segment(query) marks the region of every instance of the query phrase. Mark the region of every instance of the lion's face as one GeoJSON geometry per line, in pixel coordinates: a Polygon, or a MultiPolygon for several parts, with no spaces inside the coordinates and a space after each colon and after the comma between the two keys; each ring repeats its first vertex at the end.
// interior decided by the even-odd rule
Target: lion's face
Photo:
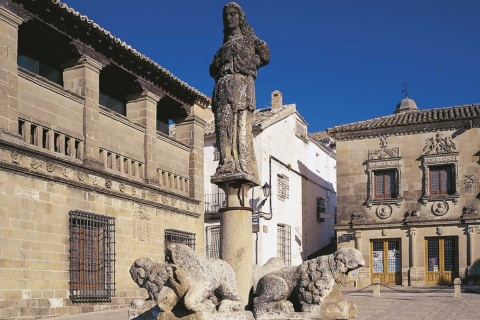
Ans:
{"type": "Polygon", "coordinates": [[[365,265],[365,262],[362,255],[360,251],[354,248],[342,248],[335,252],[334,255],[338,270],[344,273],[348,273],[349,271],[354,270],[365,265]]]}
{"type": "Polygon", "coordinates": [[[132,278],[137,284],[140,287],[144,287],[147,274],[148,271],[155,262],[153,259],[143,257],[135,260],[135,261],[132,265],[129,271],[132,278]]]}

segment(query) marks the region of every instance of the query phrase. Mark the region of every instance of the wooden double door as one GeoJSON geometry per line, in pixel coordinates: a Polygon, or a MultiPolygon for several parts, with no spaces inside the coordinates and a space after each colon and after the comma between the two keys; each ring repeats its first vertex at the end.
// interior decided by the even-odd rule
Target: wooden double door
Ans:
{"type": "Polygon", "coordinates": [[[382,284],[397,285],[401,284],[401,261],[400,240],[371,240],[371,256],[372,276],[372,280],[377,277],[382,284]]]}
{"type": "Polygon", "coordinates": [[[454,279],[458,276],[458,243],[456,238],[452,237],[437,237],[433,238],[425,238],[425,254],[426,276],[426,285],[448,285],[452,284],[454,279]]]}

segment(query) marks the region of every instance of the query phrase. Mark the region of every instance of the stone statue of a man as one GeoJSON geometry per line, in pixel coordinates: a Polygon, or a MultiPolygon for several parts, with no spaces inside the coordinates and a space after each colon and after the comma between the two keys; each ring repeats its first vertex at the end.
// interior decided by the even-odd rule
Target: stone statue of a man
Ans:
{"type": "Polygon", "coordinates": [[[220,157],[218,166],[215,176],[243,176],[249,180],[258,181],[257,167],[253,147],[252,120],[255,107],[255,80],[257,76],[257,69],[269,63],[270,53],[267,45],[264,41],[257,38],[253,30],[247,22],[242,8],[236,3],[230,2],[223,8],[224,37],[222,46],[215,55],[210,67],[210,74],[215,80],[215,85],[213,93],[212,106],[215,118],[216,141],[220,157]]]}

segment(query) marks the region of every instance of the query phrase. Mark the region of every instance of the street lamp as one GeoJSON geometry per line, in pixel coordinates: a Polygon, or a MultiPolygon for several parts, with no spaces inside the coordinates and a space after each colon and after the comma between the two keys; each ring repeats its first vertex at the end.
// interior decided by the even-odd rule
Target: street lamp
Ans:
{"type": "Polygon", "coordinates": [[[256,212],[253,212],[253,217],[256,218],[263,218],[269,221],[272,217],[271,209],[270,207],[270,212],[262,212],[261,209],[263,207],[267,200],[271,195],[271,186],[270,186],[267,181],[261,188],[263,193],[264,199],[259,203],[257,207],[260,210],[256,212]]]}

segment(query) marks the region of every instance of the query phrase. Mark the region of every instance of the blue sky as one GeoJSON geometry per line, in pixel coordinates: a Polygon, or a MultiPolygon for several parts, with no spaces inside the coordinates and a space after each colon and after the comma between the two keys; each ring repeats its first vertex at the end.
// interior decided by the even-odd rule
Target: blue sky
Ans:
{"type": "MultiPolygon", "coordinates": [[[[309,132],[321,131],[333,126],[392,114],[396,105],[403,97],[403,82],[409,82],[409,97],[415,100],[420,110],[480,102],[480,31],[478,24],[480,13],[480,0],[405,0],[401,1],[381,0],[362,1],[354,0],[248,0],[238,1],[259,38],[268,42],[272,57],[270,64],[260,70],[256,84],[257,108],[269,107],[271,91],[278,90],[282,91],[284,103],[296,103],[298,110],[309,124],[309,132]]],[[[209,65],[217,49],[221,46],[223,34],[222,10],[227,1],[209,0],[182,0],[178,1],[146,0],[137,2],[122,0],[64,0],[67,4],[94,21],[195,88],[210,96],[214,83],[208,72],[209,65]]]]}

